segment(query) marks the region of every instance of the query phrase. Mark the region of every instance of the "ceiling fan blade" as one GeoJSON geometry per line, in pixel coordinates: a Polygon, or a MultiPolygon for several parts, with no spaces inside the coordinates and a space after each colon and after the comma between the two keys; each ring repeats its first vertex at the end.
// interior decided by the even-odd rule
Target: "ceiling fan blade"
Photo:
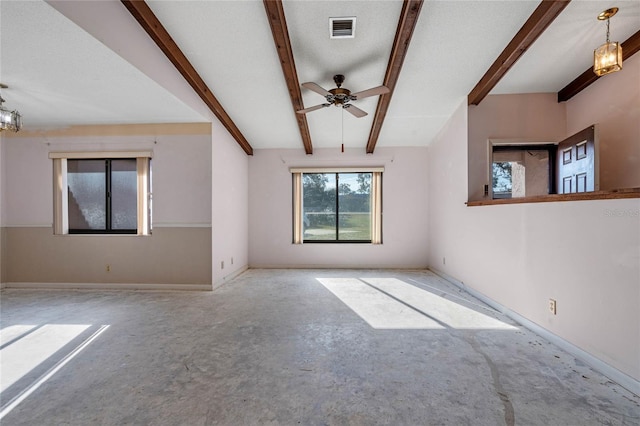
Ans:
{"type": "Polygon", "coordinates": [[[306,82],[301,84],[301,86],[313,91],[321,95],[326,97],[327,96],[332,94],[317,84],[313,82],[306,82]]]}
{"type": "Polygon", "coordinates": [[[358,118],[361,118],[369,114],[366,113],[366,112],[358,108],[351,104],[345,104],[343,107],[345,110],[353,115],[358,118]]]}
{"type": "Polygon", "coordinates": [[[326,103],[318,105],[315,106],[300,110],[296,111],[296,113],[300,114],[304,114],[326,107],[330,106],[332,104],[326,103]]]}
{"type": "Polygon", "coordinates": [[[360,99],[372,96],[380,95],[385,94],[390,92],[390,88],[389,90],[386,86],[379,86],[377,87],[371,88],[363,91],[351,94],[351,98],[352,97],[359,100],[360,99]]]}

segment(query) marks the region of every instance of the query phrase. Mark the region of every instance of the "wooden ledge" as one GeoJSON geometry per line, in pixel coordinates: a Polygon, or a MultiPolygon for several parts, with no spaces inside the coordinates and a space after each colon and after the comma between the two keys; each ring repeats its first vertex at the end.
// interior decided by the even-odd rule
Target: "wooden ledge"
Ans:
{"type": "Polygon", "coordinates": [[[596,200],[634,198],[640,198],[640,187],[635,188],[629,188],[614,190],[567,194],[553,194],[537,196],[506,199],[498,199],[471,201],[466,202],[468,207],[477,206],[511,204],[551,202],[570,201],[596,200]]]}

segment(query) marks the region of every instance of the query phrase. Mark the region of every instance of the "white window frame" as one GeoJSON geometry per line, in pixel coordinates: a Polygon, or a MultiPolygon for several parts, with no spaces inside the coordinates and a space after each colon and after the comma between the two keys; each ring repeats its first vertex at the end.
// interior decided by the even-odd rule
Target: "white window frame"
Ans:
{"type": "MultiPolygon", "coordinates": [[[[151,192],[150,173],[150,161],[153,152],[147,151],[102,151],[98,152],[49,152],[49,158],[53,160],[54,220],[54,234],[59,235],[69,234],[68,205],[67,159],[95,159],[118,158],[136,158],[137,180],[137,235],[151,235],[150,207],[151,192]]],[[[93,235],[114,235],[112,234],[89,234],[93,235]]]]}
{"type": "Polygon", "coordinates": [[[306,173],[372,173],[371,192],[371,244],[382,244],[382,174],[384,171],[384,167],[352,167],[330,168],[312,168],[314,167],[300,168],[293,167],[289,169],[293,178],[293,244],[303,244],[304,239],[303,234],[304,230],[303,225],[303,192],[302,175],[306,173]]]}

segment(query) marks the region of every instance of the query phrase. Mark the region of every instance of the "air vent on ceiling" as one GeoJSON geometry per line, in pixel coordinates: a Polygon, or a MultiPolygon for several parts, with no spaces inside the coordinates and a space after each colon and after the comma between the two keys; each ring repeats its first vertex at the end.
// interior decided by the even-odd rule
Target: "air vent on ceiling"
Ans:
{"type": "Polygon", "coordinates": [[[356,21],[356,17],[340,17],[338,18],[329,18],[330,39],[349,38],[355,38],[356,21]]]}

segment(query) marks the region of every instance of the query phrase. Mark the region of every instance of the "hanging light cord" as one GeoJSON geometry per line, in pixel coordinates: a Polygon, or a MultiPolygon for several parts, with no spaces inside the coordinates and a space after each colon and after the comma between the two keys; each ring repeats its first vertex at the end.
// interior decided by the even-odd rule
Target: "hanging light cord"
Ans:
{"type": "Polygon", "coordinates": [[[610,41],[610,37],[609,26],[610,20],[608,17],[606,20],[607,29],[606,32],[606,43],[609,43],[610,41]]]}

